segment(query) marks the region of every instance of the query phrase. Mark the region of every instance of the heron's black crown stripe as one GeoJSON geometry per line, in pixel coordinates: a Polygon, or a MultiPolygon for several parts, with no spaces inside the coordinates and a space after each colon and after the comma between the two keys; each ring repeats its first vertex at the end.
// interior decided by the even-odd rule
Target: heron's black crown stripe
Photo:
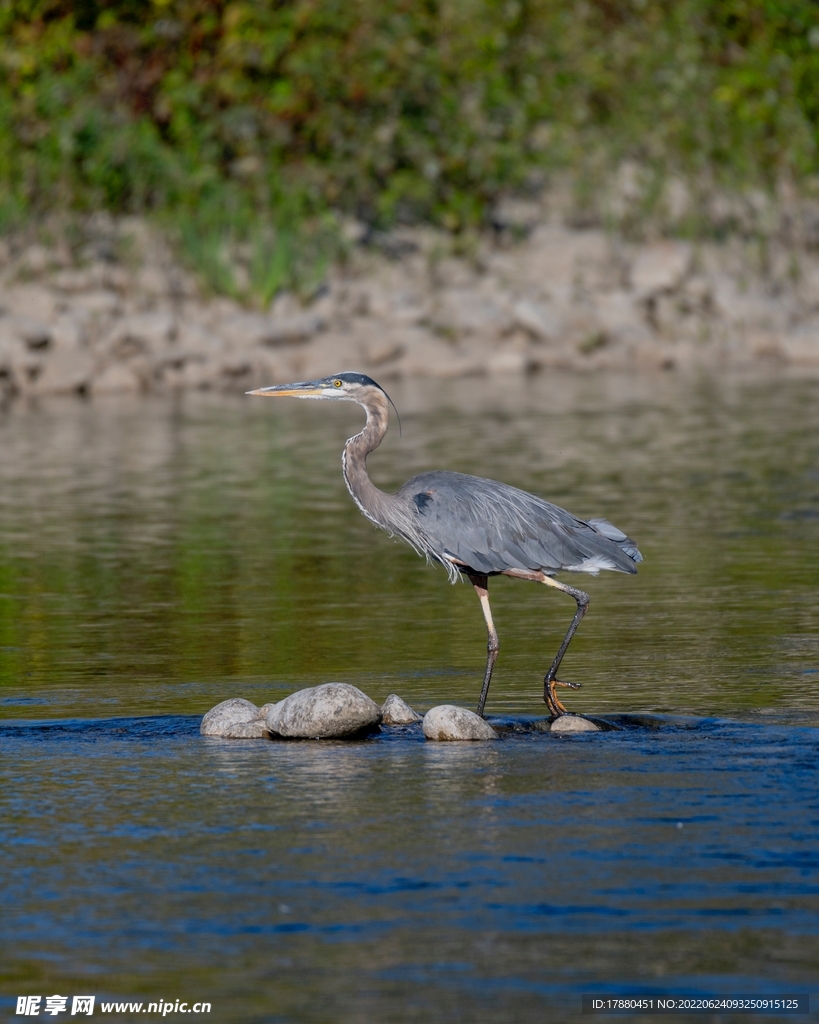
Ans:
{"type": "Polygon", "coordinates": [[[371,385],[379,388],[379,390],[383,390],[380,385],[367,375],[355,372],[343,372],[335,375],[332,379],[339,379],[348,383],[356,383],[362,385],[371,385]]]}

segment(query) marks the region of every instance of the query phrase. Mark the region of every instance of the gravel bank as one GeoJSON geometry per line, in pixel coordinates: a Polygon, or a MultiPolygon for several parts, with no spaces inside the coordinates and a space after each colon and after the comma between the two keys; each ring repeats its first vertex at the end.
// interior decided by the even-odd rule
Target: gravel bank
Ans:
{"type": "Polygon", "coordinates": [[[447,238],[429,229],[405,229],[386,235],[362,236],[346,265],[331,270],[322,289],[305,305],[290,295],[280,295],[266,311],[251,310],[232,300],[203,296],[194,278],[180,267],[160,238],[140,221],[100,222],[99,242],[86,248],[80,261],[65,247],[0,243],[0,391],[8,395],[95,394],[191,389],[240,390],[284,380],[307,379],[351,367],[384,379],[408,376],[456,377],[489,374],[522,374],[552,367],[577,369],[746,365],[762,361],[819,366],[819,254],[734,238],[721,244],[662,241],[641,245],[625,243],[596,229],[576,229],[542,215],[533,204],[520,204],[466,256],[454,256],[447,238]]]}

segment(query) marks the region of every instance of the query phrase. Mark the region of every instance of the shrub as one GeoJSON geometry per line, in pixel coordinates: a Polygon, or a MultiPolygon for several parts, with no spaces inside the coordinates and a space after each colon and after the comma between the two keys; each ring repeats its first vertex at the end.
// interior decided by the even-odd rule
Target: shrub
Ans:
{"type": "MultiPolygon", "coordinates": [[[[578,180],[597,182],[625,159],[636,161],[650,172],[768,186],[783,176],[801,180],[816,173],[819,118],[819,12],[810,0],[279,0],[4,0],[0,7],[0,215],[6,221],[56,207],[154,213],[176,228],[184,248],[210,262],[219,278],[218,237],[265,238],[272,265],[288,263],[306,223],[315,248],[329,234],[321,213],[331,208],[357,214],[373,224],[429,218],[453,230],[480,223],[500,190],[533,188],[554,170],[566,169],[578,180]]],[[[266,292],[282,276],[270,271],[266,292]]]]}

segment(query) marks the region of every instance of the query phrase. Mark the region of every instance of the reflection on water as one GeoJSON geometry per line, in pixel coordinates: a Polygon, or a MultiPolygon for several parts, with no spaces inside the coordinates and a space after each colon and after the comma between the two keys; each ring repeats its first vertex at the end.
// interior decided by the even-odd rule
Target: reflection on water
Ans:
{"type": "MultiPolygon", "coordinates": [[[[579,993],[663,984],[677,991],[806,988],[819,958],[819,797],[816,786],[819,730],[819,383],[738,379],[718,383],[669,375],[653,378],[544,376],[527,382],[475,381],[391,388],[404,423],[371,459],[373,477],[388,489],[426,467],[492,475],[543,494],[583,516],[603,514],[637,539],[646,559],[637,578],[608,574],[588,581],[593,604],[565,661],[566,676],[584,684],[567,699],[574,710],[606,715],[618,730],[564,741],[524,729],[486,746],[432,745],[411,728],[352,745],[213,741],[198,737],[198,715],[228,695],[262,702],[329,678],[354,682],[378,700],[395,691],[418,707],[477,698],[485,651],[483,619],[471,588],[457,585],[364,521],[343,489],[340,445],[362,422],[355,407],[188,396],[176,404],[156,400],[16,405],[0,414],[0,796],[4,840],[0,972],[2,993],[61,991],[213,999],[222,1020],[484,1021],[576,1019],[579,993]]],[[[540,680],[573,611],[572,601],[525,583],[493,580],[491,594],[502,646],[487,710],[499,716],[541,716],[540,680]]]]}
{"type": "MultiPolygon", "coordinates": [[[[377,699],[394,690],[422,707],[445,700],[475,702],[485,655],[483,619],[470,586],[447,586],[444,575],[366,523],[345,492],[339,466],[340,445],[362,421],[357,407],[205,397],[189,397],[177,405],[150,401],[14,406],[0,418],[0,715],[29,717],[196,712],[230,693],[262,700],[329,678],[358,682],[377,699]]],[[[536,491],[582,515],[604,514],[637,538],[647,558],[637,578],[608,573],[588,581],[593,603],[565,662],[565,675],[585,685],[568,699],[577,711],[661,710],[706,713],[762,706],[812,707],[819,654],[815,587],[819,572],[819,387],[816,382],[702,382],[665,378],[601,380],[550,376],[523,383],[476,381],[400,388],[394,396],[403,414],[403,438],[392,432],[370,463],[375,480],[390,489],[424,467],[454,468],[498,477],[536,491]]],[[[542,674],[574,610],[570,599],[527,583],[498,579],[490,588],[502,645],[489,705],[495,713],[539,713],[542,674]]]]}

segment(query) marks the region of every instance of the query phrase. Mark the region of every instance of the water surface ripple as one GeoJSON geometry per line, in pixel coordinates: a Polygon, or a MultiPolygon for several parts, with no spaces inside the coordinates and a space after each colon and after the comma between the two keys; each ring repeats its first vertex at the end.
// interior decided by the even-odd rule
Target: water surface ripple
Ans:
{"type": "Polygon", "coordinates": [[[714,382],[668,376],[648,379],[537,378],[505,397],[487,381],[395,389],[405,428],[370,459],[374,478],[386,488],[425,468],[452,468],[496,476],[543,494],[582,515],[604,514],[638,540],[646,559],[636,579],[610,574],[588,582],[592,607],[566,660],[566,676],[584,683],[566,701],[612,726],[601,734],[557,738],[540,730],[539,682],[573,607],[545,589],[504,580],[491,588],[502,648],[488,708],[503,737],[492,744],[428,744],[417,727],[390,730],[353,744],[215,740],[197,735],[201,714],[220,699],[241,694],[260,703],[330,678],[356,683],[378,700],[395,691],[421,710],[441,702],[475,704],[486,639],[475,596],[373,529],[352,506],[340,480],[339,447],[361,421],[355,410],[187,396],[183,401],[56,403],[0,411],[0,943],[0,1003],[12,1014],[18,993],[95,992],[101,997],[211,999],[218,1021],[575,1021],[581,992],[804,992],[815,986],[819,947],[819,387],[812,381],[741,379],[714,382]]]}

